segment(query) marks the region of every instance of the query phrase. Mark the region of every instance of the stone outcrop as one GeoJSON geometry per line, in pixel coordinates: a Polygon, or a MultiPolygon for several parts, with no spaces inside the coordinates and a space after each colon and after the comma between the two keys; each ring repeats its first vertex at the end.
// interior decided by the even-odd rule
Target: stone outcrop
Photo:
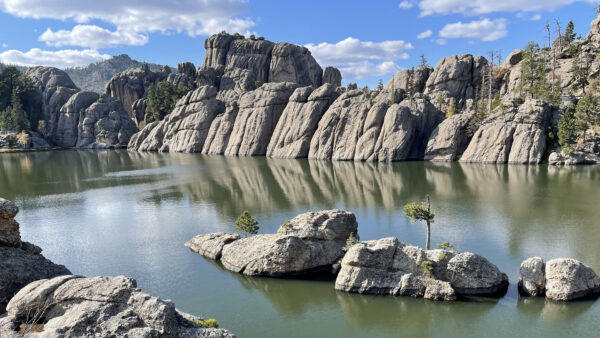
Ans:
{"type": "Polygon", "coordinates": [[[508,278],[495,266],[482,257],[471,253],[462,253],[458,254],[450,250],[435,250],[425,251],[418,247],[399,242],[396,238],[384,238],[382,239],[358,243],[349,248],[341,263],[341,268],[335,283],[336,290],[355,293],[421,297],[433,300],[454,300],[458,296],[482,295],[489,296],[502,296],[508,288],[508,278]],[[429,267],[426,271],[424,262],[428,262],[429,267]]]}
{"type": "Polygon", "coordinates": [[[177,102],[176,106],[172,113],[166,116],[165,119],[157,123],[151,123],[142,130],[141,135],[135,137],[130,140],[129,146],[129,150],[148,151],[196,152],[202,151],[211,123],[217,115],[223,113],[225,109],[224,103],[216,99],[217,89],[212,86],[205,86],[189,92],[177,102]]]}
{"type": "Polygon", "coordinates": [[[415,94],[416,93],[423,93],[424,90],[430,75],[433,73],[434,69],[430,67],[426,66],[421,66],[415,69],[409,69],[403,70],[395,74],[388,82],[384,88],[389,90],[393,89],[396,90],[401,89],[405,91],[413,90],[415,94]]]}
{"type": "Polygon", "coordinates": [[[285,108],[290,97],[298,85],[294,83],[281,82],[279,83],[265,83],[259,88],[243,95],[240,100],[239,109],[231,134],[225,154],[232,156],[257,156],[266,154],[268,145],[274,130],[285,108]]]}
{"type": "Polygon", "coordinates": [[[540,257],[533,257],[525,260],[521,265],[520,274],[519,291],[522,295],[529,296],[541,296],[545,295],[547,299],[558,301],[567,301],[600,296],[600,279],[592,269],[577,260],[569,258],[559,258],[551,260],[545,263],[540,257]]]}
{"type": "Polygon", "coordinates": [[[531,164],[537,164],[542,162],[546,146],[546,128],[549,122],[550,110],[546,102],[538,100],[527,100],[524,104],[507,112],[497,111],[483,122],[482,126],[476,131],[469,145],[459,161],[463,162],[498,163],[531,164]]]}
{"type": "Polygon", "coordinates": [[[14,219],[19,211],[18,207],[13,203],[0,197],[0,315],[5,312],[5,307],[9,300],[23,287],[31,282],[41,279],[70,274],[70,271],[61,265],[57,265],[48,260],[41,255],[41,249],[33,244],[21,241],[19,225],[14,219]]]}
{"type": "Polygon", "coordinates": [[[53,336],[76,337],[92,336],[101,337],[126,336],[145,337],[235,337],[230,331],[216,328],[205,328],[194,321],[203,319],[178,311],[171,302],[150,295],[137,288],[136,279],[122,276],[85,278],[79,276],[68,275],[49,279],[44,279],[33,282],[25,287],[14,296],[7,306],[7,316],[0,320],[0,335],[4,337],[22,337],[20,330],[31,329],[29,336],[53,336]],[[33,331],[33,325],[39,326],[33,331]]]}
{"type": "Polygon", "coordinates": [[[60,108],[57,129],[51,140],[56,146],[71,147],[76,147],[79,135],[79,120],[81,116],[85,116],[85,112],[87,108],[99,99],[99,95],[94,92],[82,91],[71,96],[67,102],[60,108]]]}
{"type": "Polygon", "coordinates": [[[205,39],[205,47],[206,51],[204,63],[204,67],[232,69],[237,68],[251,70],[256,81],[263,83],[272,82],[293,82],[303,86],[319,87],[323,82],[323,71],[307,48],[284,42],[276,43],[252,36],[247,39],[238,34],[232,35],[225,33],[220,33],[205,39]]]}
{"type": "Polygon", "coordinates": [[[463,106],[467,99],[471,99],[475,97],[475,88],[480,85],[481,81],[482,71],[487,64],[487,60],[481,56],[474,57],[469,54],[464,54],[446,57],[439,61],[434,70],[428,78],[425,86],[424,93],[429,95],[433,101],[437,101],[440,97],[444,99],[454,99],[458,106],[463,106]]]}
{"type": "Polygon", "coordinates": [[[337,68],[333,67],[326,67],[323,74],[323,84],[327,84],[327,83],[332,85],[336,88],[341,87],[342,81],[342,77],[341,73],[337,68]]]}
{"type": "Polygon", "coordinates": [[[114,76],[106,85],[105,93],[110,96],[117,99],[121,102],[123,107],[130,117],[134,117],[133,105],[135,101],[144,98],[145,93],[151,84],[166,80],[168,75],[164,72],[150,70],[146,64],[141,67],[126,70],[114,76]]]}
{"type": "Polygon", "coordinates": [[[78,127],[78,135],[76,147],[81,148],[126,148],[131,138],[138,130],[135,124],[125,111],[122,105],[117,99],[103,95],[100,99],[81,112],[78,127]]]}
{"type": "Polygon", "coordinates": [[[237,239],[235,235],[231,235],[220,233],[197,236],[185,245],[199,253],[213,259],[220,257],[220,261],[226,269],[235,272],[255,276],[282,277],[303,275],[322,272],[330,272],[333,264],[343,256],[343,248],[347,239],[351,233],[357,234],[357,224],[354,214],[339,210],[327,210],[319,212],[310,212],[299,215],[288,221],[279,229],[277,234],[266,234],[237,239]]]}
{"type": "Polygon", "coordinates": [[[271,138],[267,151],[267,157],[286,158],[304,158],[308,157],[311,140],[317,128],[319,121],[329,106],[339,95],[335,90],[334,86],[330,84],[326,84],[316,89],[309,87],[303,87],[296,89],[292,95],[279,120],[271,138]]]}
{"type": "Polygon", "coordinates": [[[428,161],[439,161],[443,162],[454,161],[464,152],[468,145],[470,140],[468,133],[467,128],[472,117],[472,113],[462,113],[450,117],[441,122],[432,132],[425,152],[424,159],[428,161]]]}

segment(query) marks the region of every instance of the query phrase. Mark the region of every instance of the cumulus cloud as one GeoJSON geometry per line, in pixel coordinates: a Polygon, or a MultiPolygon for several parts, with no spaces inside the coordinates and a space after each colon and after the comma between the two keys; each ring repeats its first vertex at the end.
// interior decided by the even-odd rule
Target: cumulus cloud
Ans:
{"type": "Polygon", "coordinates": [[[477,15],[498,12],[532,11],[549,10],[555,9],[559,7],[572,4],[578,2],[597,3],[597,0],[503,0],[477,0],[473,1],[455,0],[420,0],[418,6],[421,11],[421,15],[424,16],[435,14],[442,14],[457,13],[465,15],[477,15]]]}
{"type": "Polygon", "coordinates": [[[97,49],[120,45],[125,45],[138,46],[146,44],[148,40],[148,36],[129,31],[118,30],[113,32],[109,30],[93,25],[77,25],[71,30],[62,30],[54,31],[47,29],[39,38],[40,41],[46,42],[47,45],[56,47],[71,46],[78,46],[97,49]]]}
{"type": "Polygon", "coordinates": [[[483,19],[466,23],[460,22],[448,24],[443,27],[439,34],[440,37],[445,38],[468,38],[479,39],[483,41],[494,41],[504,37],[507,35],[506,23],[506,19],[499,19],[491,20],[487,18],[483,18],[483,19]]]}
{"type": "Polygon", "coordinates": [[[76,45],[84,47],[92,47],[90,42],[83,41],[78,37],[87,34],[100,35],[106,37],[115,43],[95,43],[104,47],[127,43],[136,45],[147,40],[146,33],[157,32],[184,32],[192,36],[212,34],[224,30],[246,34],[256,24],[252,19],[238,17],[247,10],[247,0],[173,0],[169,1],[157,0],[86,0],[68,1],[46,0],[0,0],[0,10],[13,15],[24,18],[70,20],[81,24],[96,20],[116,26],[116,31],[112,32],[103,28],[86,25],[77,25],[70,31],[46,31],[44,38],[50,45],[76,45]]]}
{"type": "Polygon", "coordinates": [[[0,62],[7,64],[13,64],[25,66],[35,66],[39,65],[50,66],[61,68],[81,66],[85,66],[91,63],[105,60],[111,57],[107,54],[100,54],[98,51],[90,49],[82,50],[69,50],[51,51],[34,48],[26,52],[15,50],[8,50],[0,53],[0,62]]]}
{"type": "Polygon", "coordinates": [[[408,1],[403,1],[399,3],[398,7],[402,9],[408,9],[414,7],[414,4],[408,1]]]}
{"type": "Polygon", "coordinates": [[[396,64],[396,61],[408,59],[409,55],[406,52],[415,48],[411,43],[400,40],[384,41],[380,42],[364,41],[350,37],[334,44],[325,42],[317,44],[309,44],[305,45],[322,66],[334,66],[341,70],[344,80],[358,80],[363,79],[368,76],[381,76],[396,72],[400,69],[396,64]]]}
{"type": "Polygon", "coordinates": [[[424,39],[432,36],[433,35],[433,31],[431,30],[427,30],[417,35],[417,38],[420,39],[424,39]]]}

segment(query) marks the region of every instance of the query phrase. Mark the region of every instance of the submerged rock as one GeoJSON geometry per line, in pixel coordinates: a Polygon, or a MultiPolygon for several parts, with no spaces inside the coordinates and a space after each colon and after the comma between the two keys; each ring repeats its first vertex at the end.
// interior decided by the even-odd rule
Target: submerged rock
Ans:
{"type": "Polygon", "coordinates": [[[209,234],[196,236],[189,241],[185,243],[185,246],[189,248],[193,251],[198,253],[208,258],[216,260],[220,259],[223,247],[228,244],[241,238],[238,234],[227,234],[223,232],[209,234]]]}
{"type": "Polygon", "coordinates": [[[180,312],[171,302],[150,295],[137,288],[136,280],[125,276],[84,278],[84,277],[68,275],[51,279],[43,279],[29,284],[16,294],[6,307],[8,315],[0,320],[0,334],[4,337],[20,337],[19,327],[25,323],[25,328],[38,324],[41,332],[33,332],[30,336],[54,336],[77,337],[88,336],[103,337],[124,336],[149,337],[235,337],[232,333],[224,329],[204,328],[193,321],[200,318],[180,312]]]}
{"type": "Polygon", "coordinates": [[[546,285],[545,274],[545,262],[539,257],[535,257],[524,260],[520,267],[520,274],[518,286],[520,294],[530,296],[539,296],[544,294],[546,285]]]}

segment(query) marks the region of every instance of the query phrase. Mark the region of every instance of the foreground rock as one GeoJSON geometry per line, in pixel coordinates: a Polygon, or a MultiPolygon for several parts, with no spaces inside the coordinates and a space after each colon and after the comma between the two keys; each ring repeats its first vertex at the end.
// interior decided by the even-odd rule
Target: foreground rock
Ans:
{"type": "Polygon", "coordinates": [[[14,219],[19,210],[17,206],[10,201],[0,198],[0,314],[4,313],[4,309],[9,300],[23,287],[31,282],[41,279],[70,274],[70,271],[62,265],[57,265],[48,260],[41,255],[41,249],[33,244],[21,241],[19,229],[19,224],[14,219]]]}
{"type": "Polygon", "coordinates": [[[418,247],[402,243],[395,238],[390,237],[377,240],[362,242],[351,247],[342,260],[340,272],[337,277],[335,284],[336,290],[355,293],[421,297],[433,300],[454,300],[458,296],[482,295],[487,296],[501,296],[506,292],[508,285],[508,278],[483,257],[470,253],[463,253],[459,254],[450,250],[435,250],[425,251],[418,247]],[[423,262],[429,262],[430,270],[426,271],[423,262]]]}
{"type": "Polygon", "coordinates": [[[194,322],[198,318],[178,311],[173,303],[150,295],[137,288],[136,280],[125,276],[87,278],[68,275],[60,277],[36,281],[26,286],[14,296],[7,306],[7,317],[0,319],[0,335],[4,337],[43,336],[80,337],[84,336],[107,337],[125,336],[144,337],[235,337],[232,333],[222,329],[204,328],[194,322]]]}
{"type": "Polygon", "coordinates": [[[547,299],[559,301],[567,301],[600,296],[600,279],[593,270],[575,259],[565,258],[559,258],[551,260],[544,264],[543,260],[538,257],[526,259],[521,265],[519,290],[522,295],[529,296],[541,296],[545,294],[547,299]]]}
{"type": "Polygon", "coordinates": [[[358,230],[354,214],[339,210],[327,210],[318,212],[310,212],[299,215],[289,221],[279,229],[277,234],[258,235],[246,238],[238,239],[233,235],[221,233],[197,236],[185,245],[206,257],[214,259],[220,257],[221,262],[225,268],[231,271],[254,276],[282,277],[304,275],[314,273],[331,271],[332,265],[342,257],[346,239],[358,230]]]}

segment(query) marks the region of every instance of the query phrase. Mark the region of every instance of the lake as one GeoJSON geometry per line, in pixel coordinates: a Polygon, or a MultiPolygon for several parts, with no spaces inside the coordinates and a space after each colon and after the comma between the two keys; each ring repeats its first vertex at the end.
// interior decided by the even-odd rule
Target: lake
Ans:
{"type": "Polygon", "coordinates": [[[125,151],[59,151],[0,155],[0,196],[14,201],[22,208],[18,216],[23,239],[41,246],[46,257],[69,268],[74,273],[88,276],[121,274],[137,278],[139,287],[150,293],[174,301],[179,309],[193,314],[217,319],[221,326],[231,330],[241,337],[410,337],[415,336],[482,337],[530,336],[541,337],[596,336],[600,327],[600,300],[565,304],[518,297],[516,285],[521,261],[532,256],[577,258],[600,273],[600,166],[564,167],[412,162],[384,164],[212,156],[196,154],[132,153],[125,151]],[[407,297],[367,296],[335,292],[332,281],[255,278],[233,274],[186,248],[183,244],[197,234],[221,231],[234,232],[236,217],[247,208],[260,223],[260,233],[273,233],[286,220],[306,211],[339,208],[356,213],[361,240],[395,236],[408,243],[424,246],[425,226],[411,223],[402,213],[404,203],[423,200],[428,193],[437,216],[432,228],[432,244],[449,241],[459,250],[480,253],[509,275],[511,284],[507,295],[500,299],[473,298],[451,303],[435,302],[407,297]]]}

